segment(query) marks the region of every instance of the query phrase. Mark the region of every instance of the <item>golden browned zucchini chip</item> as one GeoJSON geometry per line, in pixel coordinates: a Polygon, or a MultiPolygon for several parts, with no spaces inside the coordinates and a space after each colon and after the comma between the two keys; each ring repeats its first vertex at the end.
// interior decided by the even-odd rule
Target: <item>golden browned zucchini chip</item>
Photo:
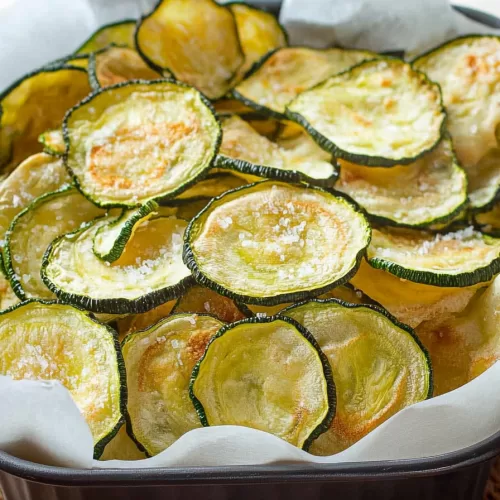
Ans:
{"type": "Polygon", "coordinates": [[[95,32],[77,49],[76,54],[89,54],[113,44],[134,48],[134,34],[136,27],[136,20],[131,19],[129,20],[125,20],[105,25],[100,28],[95,32]]]}
{"type": "Polygon", "coordinates": [[[213,0],[160,0],[155,9],[141,20],[136,32],[136,45],[139,52],[150,65],[159,71],[169,71],[179,80],[195,87],[211,99],[217,99],[224,96],[231,88],[236,75],[244,60],[239,40],[235,18],[229,8],[218,4],[213,0]]]}
{"type": "Polygon", "coordinates": [[[493,36],[466,36],[446,43],[415,60],[412,65],[422,71],[441,86],[444,101],[448,114],[448,128],[452,136],[459,160],[464,167],[469,177],[469,197],[472,208],[482,208],[493,200],[500,188],[500,150],[495,132],[500,122],[500,109],[498,105],[500,78],[500,38],[493,36]]]}
{"type": "Polygon", "coordinates": [[[279,314],[295,319],[312,333],[330,363],[337,389],[337,408],[335,417],[329,429],[318,437],[311,445],[310,452],[317,455],[331,455],[346,449],[403,408],[432,396],[431,366],[427,355],[413,330],[399,322],[383,309],[371,306],[353,305],[335,299],[304,302],[287,308],[279,314]]]}
{"type": "Polygon", "coordinates": [[[204,426],[235,425],[250,427],[271,433],[298,447],[306,449],[317,436],[328,429],[335,412],[335,388],[328,360],[310,333],[291,318],[252,318],[228,325],[222,328],[210,342],[202,358],[193,370],[190,388],[190,394],[201,421],[204,426]]]}
{"type": "Polygon", "coordinates": [[[128,397],[128,432],[146,453],[150,456],[160,453],[185,433],[201,426],[198,416],[189,398],[189,381],[194,366],[203,354],[209,341],[223,325],[219,320],[208,315],[177,314],[163,320],[146,330],[129,335],[123,343],[122,347],[127,373],[128,397]]]}
{"type": "Polygon", "coordinates": [[[212,201],[191,223],[185,237],[184,260],[199,283],[240,302],[267,305],[292,302],[314,294],[319,294],[346,282],[356,271],[370,239],[370,227],[358,208],[344,198],[318,188],[288,184],[272,181],[263,181],[228,192],[212,201]]]}
{"type": "Polygon", "coordinates": [[[211,107],[204,97],[194,89],[166,79],[150,82],[132,81],[105,88],[91,95],[67,114],[64,123],[64,134],[68,149],[66,161],[83,193],[96,204],[103,206],[115,206],[134,207],[151,200],[172,197],[186,189],[210,168],[218,149],[221,135],[220,127],[211,107]]]}
{"type": "Polygon", "coordinates": [[[140,460],[146,458],[145,453],[141,451],[127,433],[125,424],[120,429],[110,442],[106,446],[102,454],[98,459],[102,461],[113,460],[140,460]]]}
{"type": "Polygon", "coordinates": [[[349,195],[366,210],[375,222],[412,227],[423,227],[451,221],[462,211],[467,201],[467,179],[465,173],[456,161],[450,140],[444,139],[435,150],[423,156],[413,164],[390,168],[361,166],[341,160],[340,178],[334,188],[349,195]]]}
{"type": "Polygon", "coordinates": [[[284,119],[285,108],[297,95],[333,75],[347,69],[363,60],[375,58],[376,54],[366,51],[348,50],[335,48],[323,50],[302,47],[291,47],[289,48],[282,48],[262,58],[250,74],[233,91],[234,96],[248,106],[267,115],[280,119],[284,119]]]}
{"type": "Polygon", "coordinates": [[[59,127],[67,110],[73,106],[90,92],[90,88],[86,71],[81,68],[62,66],[49,67],[29,74],[16,82],[0,95],[0,172],[10,172],[22,161],[31,155],[41,150],[38,140],[39,135],[47,130],[59,127]]]}

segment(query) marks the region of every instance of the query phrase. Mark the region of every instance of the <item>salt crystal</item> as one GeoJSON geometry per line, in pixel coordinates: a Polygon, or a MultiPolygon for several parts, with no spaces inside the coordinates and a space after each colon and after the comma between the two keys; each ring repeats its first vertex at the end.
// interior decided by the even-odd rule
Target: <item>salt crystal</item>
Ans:
{"type": "Polygon", "coordinates": [[[211,309],[210,304],[208,301],[204,303],[204,309],[208,312],[210,312],[211,309]]]}

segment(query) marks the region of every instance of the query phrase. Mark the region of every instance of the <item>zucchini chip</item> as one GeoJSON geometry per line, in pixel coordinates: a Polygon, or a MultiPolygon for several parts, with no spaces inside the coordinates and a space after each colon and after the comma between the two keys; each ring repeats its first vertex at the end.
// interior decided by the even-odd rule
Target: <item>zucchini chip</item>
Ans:
{"type": "Polygon", "coordinates": [[[186,293],[178,299],[171,313],[209,313],[225,323],[229,323],[244,319],[253,315],[246,306],[238,304],[230,299],[218,294],[212,290],[198,285],[195,285],[186,291],[186,293]]]}
{"type": "Polygon", "coordinates": [[[304,181],[312,184],[330,187],[335,183],[338,173],[336,162],[329,153],[324,151],[304,132],[296,138],[272,141],[260,134],[249,124],[237,116],[222,118],[223,139],[216,162],[217,167],[230,169],[254,176],[265,178],[272,178],[289,182],[297,182],[304,181]]]}
{"type": "Polygon", "coordinates": [[[465,173],[456,161],[451,143],[447,138],[434,150],[410,165],[390,168],[369,168],[341,161],[340,177],[335,189],[347,194],[363,207],[374,221],[383,224],[411,227],[424,227],[449,221],[461,212],[467,201],[467,179],[465,173]]]}
{"type": "Polygon", "coordinates": [[[331,77],[315,87],[302,93],[287,106],[287,116],[304,127],[322,147],[338,157],[357,164],[372,166],[393,166],[413,163],[421,156],[437,146],[445,130],[445,112],[442,104],[439,86],[427,79],[424,74],[412,69],[410,65],[400,60],[386,58],[362,63],[338,75],[331,77]]]}
{"type": "Polygon", "coordinates": [[[191,282],[189,270],[182,264],[182,253],[183,235],[188,222],[172,217],[160,217],[142,222],[135,230],[119,259],[111,263],[100,260],[93,252],[93,241],[99,229],[110,222],[110,216],[97,220],[93,223],[55,240],[44,255],[41,271],[42,279],[49,289],[65,302],[75,304],[94,312],[125,314],[145,312],[181,295],[184,290],[191,282]]]}
{"type": "Polygon", "coordinates": [[[303,47],[291,47],[289,48],[282,48],[264,56],[254,67],[245,80],[240,83],[233,91],[234,97],[246,105],[264,114],[277,119],[285,119],[285,108],[298,94],[316,85],[331,76],[345,70],[366,59],[372,59],[378,55],[367,51],[349,50],[336,48],[321,50],[303,47]]]}
{"type": "Polygon", "coordinates": [[[194,89],[168,80],[158,80],[152,82],[138,81],[126,82],[97,91],[67,113],[64,121],[63,130],[68,150],[66,161],[83,193],[95,203],[101,206],[114,206],[133,207],[154,199],[172,197],[186,189],[210,167],[218,149],[221,137],[220,127],[211,107],[202,95],[194,89]]]}
{"type": "MultiPolygon", "coordinates": [[[[182,203],[203,199],[210,199],[220,195],[227,191],[240,187],[248,183],[247,182],[231,173],[215,173],[200,181],[179,195],[175,200],[183,200],[182,203]]],[[[170,201],[174,204],[174,199],[170,201]]]]}
{"type": "Polygon", "coordinates": [[[148,329],[128,336],[122,345],[127,374],[128,397],[128,432],[149,457],[155,455],[167,448],[180,437],[191,430],[202,426],[189,396],[189,380],[194,366],[202,355],[209,341],[224,324],[209,315],[178,314],[165,319],[148,329]]]}
{"type": "Polygon", "coordinates": [[[61,129],[55,129],[46,131],[39,136],[38,141],[40,143],[43,145],[45,153],[50,155],[59,157],[63,155],[65,151],[66,147],[64,140],[63,134],[61,129]]]}
{"type": "Polygon", "coordinates": [[[0,312],[16,304],[20,301],[11,286],[10,282],[4,276],[3,272],[0,272],[0,312]]]}
{"type": "Polygon", "coordinates": [[[309,332],[291,318],[250,318],[223,327],[209,343],[202,358],[193,369],[190,387],[190,394],[203,426],[228,425],[237,425],[254,428],[271,433],[296,446],[307,450],[312,441],[320,434],[328,429],[335,413],[335,387],[328,361],[315,340],[309,332]]]}
{"type": "Polygon", "coordinates": [[[400,321],[414,327],[418,326],[423,321],[432,320],[448,313],[460,312],[465,308],[477,290],[478,286],[468,287],[441,287],[416,283],[399,278],[385,271],[373,268],[363,260],[357,274],[352,278],[351,283],[385,308],[400,321]]]}
{"type": "Polygon", "coordinates": [[[83,68],[61,66],[48,67],[28,74],[16,82],[0,95],[0,153],[0,173],[12,171],[18,164],[31,155],[40,151],[38,140],[39,135],[47,130],[59,127],[67,110],[78,102],[90,92],[87,74],[83,68]]]}
{"type": "Polygon", "coordinates": [[[478,213],[474,215],[474,219],[475,225],[479,227],[480,231],[491,236],[496,237],[500,237],[500,203],[496,203],[489,211],[482,213],[478,213]]]}
{"type": "Polygon", "coordinates": [[[133,235],[136,228],[142,223],[153,216],[157,207],[156,203],[151,201],[137,209],[128,210],[124,210],[119,217],[110,221],[108,225],[101,226],[96,233],[93,242],[93,250],[96,256],[100,259],[111,263],[117,260],[122,254],[127,243],[133,235]]]}
{"type": "Polygon", "coordinates": [[[275,49],[286,46],[288,43],[286,30],[279,23],[277,19],[274,15],[263,10],[238,1],[227,4],[235,17],[237,25],[239,37],[245,58],[244,63],[239,72],[243,76],[262,56],[275,49]]]}
{"type": "Polygon", "coordinates": [[[500,188],[500,152],[495,131],[500,123],[500,110],[498,106],[500,77],[500,37],[490,36],[465,36],[446,43],[415,60],[413,66],[422,71],[441,86],[444,102],[448,115],[447,125],[453,139],[458,158],[469,176],[469,195],[471,206],[476,209],[483,207],[493,200],[500,188]]]}
{"type": "Polygon", "coordinates": [[[240,44],[235,19],[229,8],[219,5],[213,0],[160,0],[154,10],[148,15],[142,18],[138,25],[135,36],[137,50],[152,67],[160,72],[169,71],[179,80],[195,87],[211,99],[217,99],[225,95],[231,88],[237,73],[245,60],[240,44]]]}
{"type": "Polygon", "coordinates": [[[14,217],[31,203],[35,198],[48,192],[51,192],[70,182],[70,180],[62,161],[43,153],[39,153],[28,158],[22,162],[16,170],[9,175],[9,177],[0,184],[0,249],[3,245],[3,240],[8,229],[14,217]]]}
{"type": "Polygon", "coordinates": [[[110,47],[90,55],[88,68],[90,83],[93,89],[98,89],[127,81],[139,79],[144,80],[152,80],[161,78],[160,74],[149,67],[135,50],[127,47],[110,46],[110,47]]]}
{"type": "Polygon", "coordinates": [[[500,328],[498,310],[500,287],[500,280],[495,279],[489,287],[479,290],[466,309],[461,313],[442,316],[432,321],[423,322],[417,329],[417,334],[428,350],[433,364],[435,393],[439,395],[455,389],[467,383],[482,373],[500,359],[500,328]]]}
{"type": "Polygon", "coordinates": [[[54,239],[77,228],[82,224],[92,220],[96,217],[103,215],[104,211],[86,200],[76,189],[69,186],[58,191],[40,196],[14,218],[7,234],[6,244],[3,250],[4,263],[7,275],[16,294],[23,300],[30,297],[50,299],[55,297],[41,280],[40,271],[42,259],[45,252],[54,239]]]}
{"type": "Polygon", "coordinates": [[[370,240],[370,227],[358,208],[345,199],[320,189],[301,185],[293,185],[271,181],[264,181],[230,191],[215,199],[197,216],[191,221],[185,238],[184,261],[199,283],[242,303],[269,305],[296,301],[312,294],[317,295],[345,282],[354,274],[370,240]]]}
{"type": "Polygon", "coordinates": [[[126,393],[124,365],[118,341],[113,330],[97,322],[88,313],[70,306],[51,302],[28,301],[3,312],[0,317],[0,374],[17,379],[48,380],[57,380],[68,389],[75,403],[88,423],[94,439],[94,457],[98,458],[107,442],[111,440],[123,423],[126,410],[126,393]]]}
{"type": "Polygon", "coordinates": [[[139,460],[147,458],[144,452],[140,451],[135,443],[126,432],[126,426],[122,425],[120,429],[110,442],[106,446],[99,460],[103,461],[114,460],[139,460]]]}
{"type": "Polygon", "coordinates": [[[91,35],[75,52],[77,54],[89,54],[95,52],[108,46],[114,44],[132,48],[135,46],[134,39],[134,34],[136,27],[136,20],[132,19],[124,20],[109,24],[104,25],[91,35]]]}
{"type": "Polygon", "coordinates": [[[372,267],[385,270],[400,278],[419,283],[442,287],[465,287],[489,281],[500,271],[500,239],[493,238],[476,231],[470,226],[457,231],[436,234],[420,231],[382,229],[373,231],[371,243],[367,252],[367,260],[372,267]]]}
{"type": "Polygon", "coordinates": [[[399,322],[384,310],[371,306],[349,304],[335,299],[304,302],[285,309],[280,314],[294,319],[311,332],[330,363],[337,390],[337,401],[336,414],[329,429],[318,437],[311,445],[310,452],[316,455],[331,455],[342,451],[358,441],[393,415],[408,406],[432,396],[432,379],[429,359],[413,330],[399,322]]]}
{"type": "Polygon", "coordinates": [[[178,205],[177,210],[177,217],[185,220],[190,221],[204,209],[213,198],[201,198],[194,200],[186,200],[186,202],[178,205]]]}

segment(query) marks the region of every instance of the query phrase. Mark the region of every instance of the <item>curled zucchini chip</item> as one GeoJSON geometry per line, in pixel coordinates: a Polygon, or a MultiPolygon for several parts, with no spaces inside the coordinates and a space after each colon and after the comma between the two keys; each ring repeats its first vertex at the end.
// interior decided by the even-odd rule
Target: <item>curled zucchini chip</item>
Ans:
{"type": "Polygon", "coordinates": [[[455,389],[467,383],[482,373],[500,359],[500,330],[498,308],[500,297],[500,280],[495,279],[489,287],[479,290],[466,309],[460,313],[446,315],[430,321],[423,322],[417,329],[417,334],[429,352],[432,361],[434,373],[435,394],[440,395],[455,389]]]}
{"type": "Polygon", "coordinates": [[[469,176],[469,194],[471,207],[480,208],[488,204],[494,198],[500,187],[500,154],[495,130],[500,123],[500,110],[498,106],[498,86],[500,82],[500,38],[493,36],[465,36],[449,42],[420,57],[413,62],[413,66],[422,71],[441,86],[444,102],[448,115],[447,126],[453,138],[458,158],[469,176]]]}
{"type": "Polygon", "coordinates": [[[159,80],[151,82],[134,81],[108,87],[93,94],[71,110],[65,117],[63,128],[68,149],[66,161],[83,193],[96,204],[103,206],[136,206],[153,199],[172,197],[186,189],[209,168],[218,149],[221,136],[220,127],[211,107],[202,95],[194,89],[168,80],[159,80]]]}
{"type": "Polygon", "coordinates": [[[49,67],[29,74],[16,82],[0,95],[0,148],[0,172],[10,172],[22,161],[31,155],[40,151],[38,140],[39,135],[47,130],[59,127],[66,111],[90,92],[87,74],[83,68],[69,67],[63,65],[49,67]]]}
{"type": "Polygon", "coordinates": [[[123,423],[126,410],[126,391],[123,361],[116,335],[112,329],[95,321],[88,313],[70,306],[51,302],[29,301],[3,312],[0,317],[0,374],[10,376],[15,379],[56,380],[66,387],[89,425],[94,439],[94,457],[98,458],[107,442],[113,437],[123,423]]]}
{"type": "Polygon", "coordinates": [[[229,323],[244,319],[252,315],[246,306],[238,304],[228,298],[218,294],[212,290],[198,285],[195,285],[187,290],[185,294],[178,299],[171,313],[207,313],[216,317],[221,321],[229,323]]]}
{"type": "Polygon", "coordinates": [[[75,52],[77,54],[89,54],[113,44],[134,48],[134,34],[136,26],[136,20],[132,19],[129,19],[105,25],[100,28],[89,37],[75,52]]]}
{"type": "Polygon", "coordinates": [[[351,283],[385,308],[400,321],[414,327],[418,326],[421,322],[439,317],[448,313],[459,312],[465,308],[477,290],[478,286],[466,287],[441,287],[412,282],[397,277],[385,271],[373,268],[363,260],[357,274],[352,278],[351,283]]]}
{"type": "Polygon", "coordinates": [[[383,59],[364,62],[338,75],[332,77],[300,95],[287,106],[287,116],[304,127],[323,148],[339,157],[354,163],[371,166],[392,166],[412,163],[438,145],[445,128],[445,112],[442,104],[439,86],[429,80],[423,73],[413,70],[409,64],[397,59],[383,59]]]}
{"type": "Polygon", "coordinates": [[[310,331],[329,361],[337,389],[337,404],[335,417],[329,429],[312,443],[310,452],[317,455],[331,455],[346,449],[403,408],[432,396],[432,382],[430,362],[427,355],[413,330],[399,322],[382,309],[371,306],[349,304],[335,299],[303,302],[283,310],[280,314],[294,319],[310,331]]]}
{"type": "Polygon", "coordinates": [[[183,200],[183,204],[187,200],[191,201],[216,197],[227,191],[231,190],[246,184],[246,181],[230,173],[215,173],[200,181],[179,195],[175,200],[183,200]]]}
{"type": "Polygon", "coordinates": [[[139,449],[135,443],[126,432],[126,426],[122,425],[120,429],[110,442],[106,446],[99,460],[103,461],[112,460],[140,460],[146,458],[145,453],[139,450],[139,449]]]}
{"type": "Polygon", "coordinates": [[[329,427],[335,412],[335,388],[330,367],[327,359],[310,333],[295,321],[289,318],[252,318],[224,326],[210,342],[202,358],[193,369],[190,388],[190,394],[203,426],[226,425],[240,425],[269,432],[296,446],[307,450],[313,440],[329,427]]]}
{"type": "Polygon", "coordinates": [[[237,25],[239,37],[245,58],[243,66],[240,69],[239,74],[243,75],[264,55],[273,50],[287,45],[287,34],[274,15],[260,9],[241,2],[232,2],[228,4],[235,17],[237,25]]]}
{"type": "Polygon", "coordinates": [[[483,213],[479,213],[475,214],[474,219],[475,223],[483,233],[488,234],[495,237],[500,237],[500,203],[496,203],[492,209],[488,211],[483,213]]]}
{"type": "Polygon", "coordinates": [[[11,222],[15,216],[30,204],[35,198],[48,192],[56,190],[65,184],[71,182],[62,161],[43,153],[39,153],[28,158],[23,162],[19,166],[9,177],[0,184],[0,247],[3,247],[3,240],[11,222]]]}
{"type": "Polygon", "coordinates": [[[61,156],[64,154],[66,147],[64,140],[63,134],[61,129],[55,129],[46,131],[39,136],[38,141],[42,144],[44,148],[44,152],[50,155],[55,156],[61,156]]]}
{"type": "Polygon", "coordinates": [[[190,281],[190,272],[182,263],[182,245],[184,231],[188,223],[174,217],[161,217],[143,222],[137,227],[119,259],[111,263],[100,260],[93,252],[93,241],[99,229],[111,222],[108,217],[96,220],[91,224],[55,240],[44,255],[41,272],[44,283],[63,301],[81,306],[90,311],[117,314],[138,313],[147,311],[169,300],[180,296],[190,281]]]}
{"type": "Polygon", "coordinates": [[[317,295],[345,282],[354,274],[370,240],[370,228],[366,220],[356,207],[345,199],[320,189],[299,185],[293,185],[271,181],[264,181],[231,191],[215,199],[191,222],[185,238],[184,261],[191,270],[199,283],[229,297],[244,303],[270,305],[298,300],[312,293],[317,295]]]}
{"type": "Polygon", "coordinates": [[[96,217],[103,215],[104,211],[86,200],[75,188],[68,187],[52,193],[48,193],[37,198],[24,210],[15,217],[10,227],[3,252],[4,261],[7,275],[16,294],[23,300],[30,297],[34,297],[50,299],[55,297],[41,280],[40,271],[42,259],[45,252],[54,239],[77,228],[82,224],[92,220],[96,217]]]}
{"type": "Polygon", "coordinates": [[[297,95],[333,75],[347,69],[364,60],[375,58],[376,54],[366,51],[348,50],[335,48],[323,50],[301,47],[292,47],[279,49],[263,57],[254,67],[250,74],[233,91],[234,97],[246,105],[269,116],[279,119],[285,119],[285,108],[297,95]]]}
{"type": "Polygon", "coordinates": [[[105,87],[123,82],[137,79],[146,80],[153,80],[162,77],[159,73],[149,67],[135,50],[127,47],[110,46],[106,49],[95,53],[90,56],[88,69],[90,82],[94,89],[105,87]]]}
{"type": "Polygon", "coordinates": [[[235,19],[229,8],[219,5],[213,0],[160,0],[154,10],[140,21],[135,36],[136,46],[140,54],[152,67],[161,72],[169,71],[179,80],[195,87],[211,99],[216,99],[225,95],[230,89],[237,72],[245,60],[240,44],[235,19]]]}
{"type": "Polygon", "coordinates": [[[304,132],[295,138],[273,141],[258,133],[253,127],[238,116],[222,118],[223,139],[216,162],[217,167],[230,169],[258,177],[271,178],[292,182],[306,181],[313,184],[330,187],[334,184],[338,174],[337,165],[331,155],[323,150],[304,132]]]}
{"type": "Polygon", "coordinates": [[[369,168],[342,161],[339,180],[336,185],[336,189],[349,195],[366,210],[374,221],[384,224],[412,227],[423,227],[451,220],[462,211],[467,201],[467,179],[465,173],[456,161],[450,140],[446,139],[434,150],[410,165],[390,168],[369,168]]]}
{"type": "Polygon", "coordinates": [[[148,329],[128,336],[122,346],[127,371],[129,432],[142,449],[150,456],[160,453],[188,431],[202,426],[189,397],[189,380],[194,366],[202,356],[209,341],[223,325],[219,320],[207,315],[178,314],[165,319],[148,329]]]}
{"type": "Polygon", "coordinates": [[[112,219],[108,225],[104,225],[99,228],[95,235],[93,243],[93,250],[96,256],[100,259],[111,263],[117,260],[122,254],[128,241],[132,237],[135,230],[139,225],[154,215],[157,204],[151,201],[137,209],[124,210],[120,216],[116,219],[112,219]]]}
{"type": "Polygon", "coordinates": [[[476,231],[470,226],[466,228],[451,232],[434,234],[421,231],[399,230],[373,230],[371,243],[367,253],[368,262],[375,268],[382,269],[400,278],[419,283],[445,287],[465,287],[489,281],[500,271],[500,239],[493,238],[476,231]]]}

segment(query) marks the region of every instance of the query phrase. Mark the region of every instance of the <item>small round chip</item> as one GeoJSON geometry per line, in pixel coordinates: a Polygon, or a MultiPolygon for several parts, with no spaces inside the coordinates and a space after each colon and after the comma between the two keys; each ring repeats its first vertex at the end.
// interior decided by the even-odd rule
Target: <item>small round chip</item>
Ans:
{"type": "Polygon", "coordinates": [[[218,150],[221,137],[220,126],[208,101],[195,89],[167,80],[132,81],[108,87],[96,92],[69,111],[64,120],[63,129],[67,148],[66,163],[74,176],[79,188],[87,197],[100,206],[137,206],[151,200],[172,197],[186,189],[209,169],[218,150]]]}
{"type": "Polygon", "coordinates": [[[184,261],[191,270],[199,283],[243,303],[269,305],[299,300],[311,294],[319,294],[347,281],[355,272],[370,240],[370,227],[358,208],[345,199],[318,188],[268,181],[264,181],[236,189],[214,199],[190,224],[185,237],[184,261]]]}
{"type": "Polygon", "coordinates": [[[306,449],[314,439],[328,428],[335,412],[335,388],[329,363],[310,333],[290,318],[251,318],[225,326],[212,338],[202,358],[193,370],[190,388],[190,394],[201,421],[205,426],[224,425],[240,425],[265,431],[275,435],[298,447],[306,449]]]}

